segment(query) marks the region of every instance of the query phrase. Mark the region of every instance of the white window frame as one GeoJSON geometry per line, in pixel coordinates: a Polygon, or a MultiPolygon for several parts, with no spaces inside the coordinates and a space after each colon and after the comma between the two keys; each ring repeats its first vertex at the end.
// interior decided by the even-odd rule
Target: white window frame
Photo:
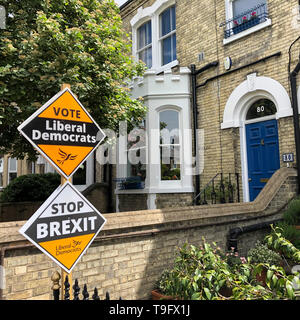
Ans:
{"type": "Polygon", "coordinates": [[[138,28],[142,26],[147,21],[151,20],[152,32],[152,68],[148,70],[154,70],[157,74],[170,69],[173,67],[178,65],[178,61],[177,59],[165,65],[162,65],[162,51],[160,39],[160,15],[163,11],[176,4],[176,0],[157,0],[152,6],[145,8],[140,7],[136,15],[132,18],[130,22],[132,29],[132,52],[137,62],[138,60],[138,28]]]}
{"type": "Polygon", "coordinates": [[[8,185],[11,181],[10,176],[11,173],[16,173],[17,175],[18,165],[18,160],[17,158],[13,158],[9,157],[8,160],[8,166],[7,171],[8,169],[8,175],[7,180],[8,178],[8,183],[7,183],[8,185]],[[16,161],[16,168],[15,170],[11,170],[10,165],[11,159],[15,159],[16,161]]]}
{"type": "MultiPolygon", "coordinates": [[[[152,53],[151,58],[151,67],[152,69],[153,61],[153,50],[152,46],[153,40],[152,31],[151,29],[151,42],[143,47],[139,48],[139,41],[137,40],[137,48],[136,53],[138,58],[140,54],[140,53],[150,48],[151,48],[152,53]]],[[[150,22],[150,28],[152,29],[152,22],[151,20],[147,20],[142,25],[141,24],[137,30],[137,38],[138,40],[138,34],[141,27],[147,23],[150,22]]]]}
{"type": "MultiPolygon", "coordinates": [[[[173,7],[173,5],[164,9],[159,15],[159,32],[158,36],[159,46],[159,55],[160,61],[159,59],[160,64],[162,67],[173,63],[173,61],[177,61],[177,59],[174,60],[168,63],[169,64],[162,65],[163,61],[163,48],[162,50],[163,44],[163,40],[169,37],[173,38],[172,37],[173,34],[176,34],[176,26],[175,29],[170,31],[169,33],[162,36],[161,19],[161,14],[166,10],[172,7],[173,7]]],[[[175,15],[176,13],[176,5],[175,7],[175,15]]],[[[177,47],[176,45],[176,49],[177,51],[177,47]]],[[[171,44],[172,46],[172,41],[171,44]]]]}
{"type": "MultiPolygon", "coordinates": [[[[235,35],[233,35],[226,39],[223,39],[223,45],[226,45],[244,37],[245,37],[260,30],[272,25],[272,19],[268,18],[263,22],[253,27],[243,31],[235,35]]],[[[225,0],[225,5],[226,21],[231,20],[234,18],[233,13],[233,2],[236,0],[225,0]]]]}
{"type": "MultiPolygon", "coordinates": [[[[178,121],[179,143],[173,144],[167,144],[158,142],[159,150],[159,157],[161,157],[161,147],[171,146],[178,147],[179,147],[179,153],[180,157],[179,161],[180,167],[180,177],[182,177],[178,180],[162,180],[161,173],[161,164],[160,162],[159,171],[159,183],[161,187],[165,187],[176,186],[180,187],[182,178],[183,163],[182,158],[183,160],[182,151],[182,126],[181,122],[182,116],[182,109],[177,107],[171,106],[163,106],[165,107],[158,108],[157,111],[158,124],[158,128],[160,128],[160,113],[166,111],[173,111],[177,112],[178,116],[178,121]]],[[[159,134],[159,138],[160,140],[160,136],[159,134]]]]}

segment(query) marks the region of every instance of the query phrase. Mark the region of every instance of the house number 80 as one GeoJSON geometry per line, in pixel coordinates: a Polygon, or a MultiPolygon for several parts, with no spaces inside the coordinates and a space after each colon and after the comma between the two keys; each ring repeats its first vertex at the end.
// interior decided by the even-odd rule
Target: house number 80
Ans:
{"type": "Polygon", "coordinates": [[[261,107],[257,107],[257,113],[264,112],[265,107],[263,106],[259,106],[261,107]]]}

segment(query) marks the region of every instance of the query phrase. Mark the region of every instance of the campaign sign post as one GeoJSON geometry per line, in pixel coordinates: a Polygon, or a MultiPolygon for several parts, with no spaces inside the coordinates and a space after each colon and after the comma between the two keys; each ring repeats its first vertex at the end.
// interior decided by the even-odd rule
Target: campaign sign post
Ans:
{"type": "Polygon", "coordinates": [[[107,221],[101,214],[69,181],[63,185],[58,187],[35,213],[23,226],[19,231],[26,238],[42,251],[68,273],[70,273],[80,258],[84,253],[107,221]]]}
{"type": "Polygon", "coordinates": [[[73,175],[76,170],[99,145],[106,135],[88,113],[70,89],[67,87],[58,93],[17,128],[20,132],[55,168],[57,171],[67,179],[73,175]]]}
{"type": "Polygon", "coordinates": [[[53,97],[17,128],[20,132],[61,175],[61,184],[19,231],[25,237],[58,264],[62,269],[62,294],[64,281],[67,273],[71,284],[71,271],[102,228],[106,221],[101,214],[70,182],[72,176],[76,170],[91,154],[105,138],[105,134],[72,92],[69,84],[63,84],[61,91],[53,97]]]}

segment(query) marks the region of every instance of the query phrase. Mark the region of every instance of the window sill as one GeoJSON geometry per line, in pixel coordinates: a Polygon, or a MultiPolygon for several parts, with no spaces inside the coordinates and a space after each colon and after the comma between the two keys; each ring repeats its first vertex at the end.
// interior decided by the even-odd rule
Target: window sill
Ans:
{"type": "Polygon", "coordinates": [[[174,67],[178,65],[179,65],[179,64],[178,60],[175,60],[167,64],[160,67],[154,68],[152,69],[155,70],[155,73],[158,74],[165,71],[169,70],[174,67]]]}
{"type": "Polygon", "coordinates": [[[230,37],[226,39],[223,39],[223,45],[226,45],[233,42],[238,40],[249,35],[265,28],[272,25],[272,23],[271,19],[267,19],[267,20],[257,25],[239,33],[230,37]]]}
{"type": "Polygon", "coordinates": [[[159,187],[140,189],[123,190],[115,189],[115,194],[146,194],[165,193],[192,193],[194,192],[194,188],[192,186],[188,187],[176,187],[172,188],[171,186],[167,187],[165,186],[163,187],[159,187]]]}

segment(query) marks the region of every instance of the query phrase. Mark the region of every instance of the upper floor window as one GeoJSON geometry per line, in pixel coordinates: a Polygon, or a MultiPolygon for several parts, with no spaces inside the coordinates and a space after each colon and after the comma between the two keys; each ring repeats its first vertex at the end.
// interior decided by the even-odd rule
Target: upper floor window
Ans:
{"type": "Polygon", "coordinates": [[[248,12],[250,10],[252,14],[254,15],[256,13],[254,8],[266,5],[266,0],[250,0],[252,1],[246,0],[235,0],[232,2],[233,12],[233,16],[236,17],[243,16],[244,18],[244,13],[248,19],[251,17],[248,12]],[[251,10],[252,8],[253,10],[252,12],[251,10]]]}
{"type": "Polygon", "coordinates": [[[224,44],[232,41],[256,31],[268,26],[271,25],[271,21],[268,16],[267,0],[225,0],[226,8],[226,21],[221,24],[224,28],[224,44]],[[232,37],[232,39],[228,38],[232,37]]]}
{"type": "Polygon", "coordinates": [[[160,38],[162,54],[162,65],[165,65],[175,60],[176,60],[176,21],[175,6],[172,6],[164,11],[160,16],[160,38]]]}
{"type": "Polygon", "coordinates": [[[140,8],[135,16],[130,21],[132,28],[132,40],[133,54],[138,60],[142,60],[146,65],[148,69],[154,70],[159,73],[178,65],[176,50],[176,11],[175,0],[158,0],[149,7],[140,8]]]}
{"type": "Polygon", "coordinates": [[[140,27],[139,27],[137,32],[138,34],[137,48],[138,48],[137,52],[139,60],[141,60],[145,63],[148,68],[152,68],[152,32],[151,21],[149,21],[145,23],[140,27]]]}

